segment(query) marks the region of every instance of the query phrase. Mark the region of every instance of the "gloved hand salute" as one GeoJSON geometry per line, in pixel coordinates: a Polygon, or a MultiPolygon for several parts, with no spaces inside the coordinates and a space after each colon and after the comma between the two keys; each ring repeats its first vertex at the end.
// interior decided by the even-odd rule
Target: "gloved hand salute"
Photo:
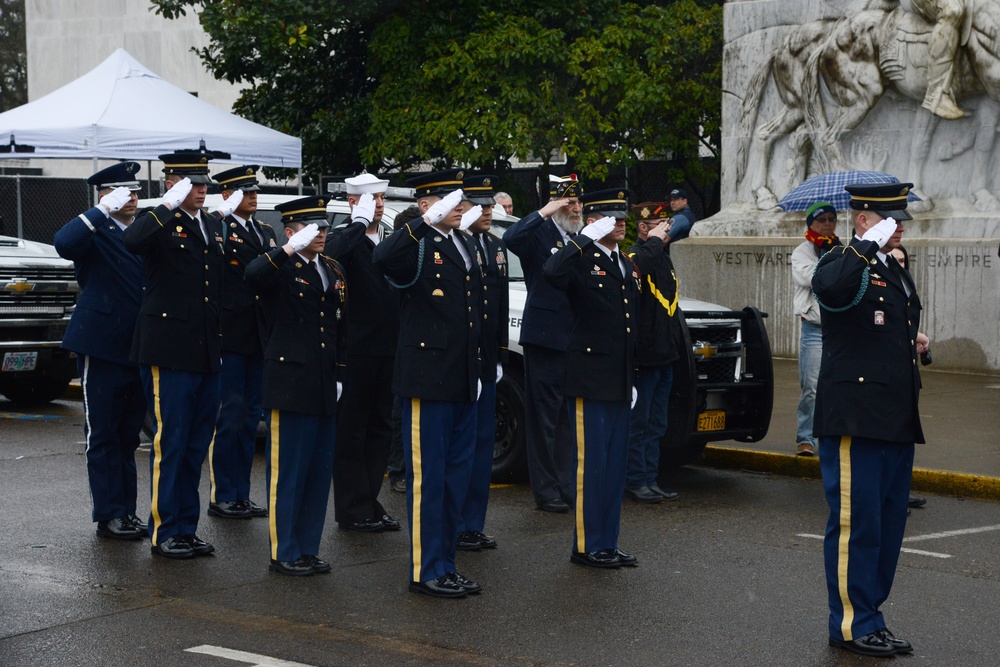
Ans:
{"type": "Polygon", "coordinates": [[[244,197],[244,193],[241,189],[237,189],[230,195],[228,199],[224,199],[215,210],[224,218],[232,214],[238,208],[244,197]]]}
{"type": "Polygon", "coordinates": [[[462,216],[459,228],[460,230],[465,231],[469,229],[482,215],[483,208],[481,205],[477,205],[466,211],[462,216]]]}
{"type": "Polygon", "coordinates": [[[178,207],[185,200],[192,189],[192,184],[190,178],[185,177],[174,184],[163,196],[163,204],[172,210],[178,207]]]}
{"type": "Polygon", "coordinates": [[[319,226],[315,223],[311,223],[294,233],[288,240],[286,247],[290,249],[285,251],[290,255],[294,252],[298,252],[308,247],[319,234],[319,226]]]}
{"type": "Polygon", "coordinates": [[[440,222],[452,211],[456,208],[461,201],[464,193],[461,189],[457,189],[431,205],[425,213],[423,217],[427,224],[432,225],[440,222]]]}
{"type": "Polygon", "coordinates": [[[354,222],[362,222],[367,226],[371,224],[374,219],[375,210],[376,206],[374,198],[371,193],[365,192],[360,197],[357,203],[353,208],[351,214],[351,220],[354,222]]]}
{"type": "Polygon", "coordinates": [[[131,189],[124,187],[118,187],[101,197],[99,205],[105,209],[108,214],[117,212],[128,203],[131,197],[131,189]]]}
{"type": "Polygon", "coordinates": [[[605,216],[585,226],[580,233],[590,238],[596,242],[608,235],[613,231],[617,224],[617,220],[613,217],[609,216],[605,216]]]}
{"type": "Polygon", "coordinates": [[[891,217],[887,217],[874,225],[866,231],[862,237],[862,241],[875,241],[879,248],[883,248],[895,232],[898,226],[896,220],[891,217]]]}

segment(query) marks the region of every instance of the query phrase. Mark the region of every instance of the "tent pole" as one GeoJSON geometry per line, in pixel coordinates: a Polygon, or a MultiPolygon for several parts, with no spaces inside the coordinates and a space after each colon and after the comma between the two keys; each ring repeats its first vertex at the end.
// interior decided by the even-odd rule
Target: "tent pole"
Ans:
{"type": "MultiPolygon", "coordinates": [[[[99,203],[98,194],[98,190],[95,188],[90,188],[92,192],[92,196],[94,207],[99,203]]],[[[97,173],[98,169],[98,157],[94,155],[93,160],[93,168],[92,173],[97,173]]]]}
{"type": "Polygon", "coordinates": [[[302,169],[301,165],[298,169],[298,192],[299,196],[302,196],[303,192],[302,169]]]}

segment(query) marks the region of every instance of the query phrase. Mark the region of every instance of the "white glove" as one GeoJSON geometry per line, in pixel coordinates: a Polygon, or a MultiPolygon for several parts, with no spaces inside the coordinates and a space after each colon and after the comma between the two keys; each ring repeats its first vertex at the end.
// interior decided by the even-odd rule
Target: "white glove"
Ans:
{"type": "Polygon", "coordinates": [[[580,233],[590,238],[596,242],[607,235],[612,232],[617,224],[617,220],[609,215],[584,226],[580,233]]]}
{"type": "Polygon", "coordinates": [[[503,367],[501,363],[497,363],[497,368],[496,383],[500,382],[503,376],[503,367]]]}
{"type": "Polygon", "coordinates": [[[163,195],[163,203],[167,205],[172,209],[176,208],[186,199],[192,188],[192,184],[189,178],[185,177],[179,181],[175,182],[173,186],[163,195]]]}
{"type": "Polygon", "coordinates": [[[99,205],[105,208],[109,214],[116,212],[126,205],[129,201],[131,197],[131,191],[125,187],[118,187],[100,198],[99,205]]]}
{"type": "Polygon", "coordinates": [[[237,189],[230,195],[228,199],[223,200],[219,205],[216,210],[223,218],[232,214],[239,206],[243,199],[244,195],[243,191],[241,189],[237,189]]]}
{"type": "Polygon", "coordinates": [[[315,223],[311,223],[292,235],[288,240],[288,245],[290,245],[294,251],[298,252],[309,246],[319,234],[319,226],[315,223]]]}
{"type": "Polygon", "coordinates": [[[351,220],[364,222],[366,226],[372,223],[374,219],[375,210],[376,206],[374,198],[371,194],[366,192],[361,195],[358,202],[351,211],[351,220]]]}
{"type": "Polygon", "coordinates": [[[336,381],[337,394],[336,399],[338,403],[341,398],[343,390],[343,383],[339,381],[337,383],[336,381]]]}
{"type": "Polygon", "coordinates": [[[481,380],[477,380],[477,389],[476,400],[478,401],[480,396],[481,396],[483,384],[482,386],[482,380],[480,379],[481,380]]]}
{"type": "Polygon", "coordinates": [[[483,207],[481,205],[477,205],[466,211],[462,216],[459,228],[460,230],[465,231],[482,216],[483,207]]]}
{"type": "Polygon", "coordinates": [[[428,224],[435,224],[441,221],[445,216],[456,208],[462,199],[463,193],[461,188],[450,193],[430,206],[424,215],[424,217],[428,224]]]}
{"type": "Polygon", "coordinates": [[[632,390],[632,395],[630,409],[634,409],[638,396],[637,390],[633,385],[632,390]]]}
{"type": "Polygon", "coordinates": [[[892,217],[888,217],[876,224],[865,232],[861,239],[864,241],[875,241],[881,249],[895,232],[898,226],[896,221],[892,217]]]}

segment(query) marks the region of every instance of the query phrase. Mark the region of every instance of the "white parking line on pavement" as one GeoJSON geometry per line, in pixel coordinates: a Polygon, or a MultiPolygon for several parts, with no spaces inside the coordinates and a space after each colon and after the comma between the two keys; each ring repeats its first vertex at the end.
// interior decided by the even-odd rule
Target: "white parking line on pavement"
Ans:
{"type": "Polygon", "coordinates": [[[254,667],[314,667],[303,663],[294,662],[252,653],[210,645],[202,645],[185,649],[185,652],[199,653],[250,664],[254,667]]]}
{"type": "MultiPolygon", "coordinates": [[[[915,549],[904,548],[900,548],[902,552],[925,556],[940,558],[944,559],[953,557],[952,555],[943,553],[933,552],[915,549]]],[[[795,536],[799,537],[822,540],[825,537],[821,535],[800,533],[795,536]]]]}
{"type": "Polygon", "coordinates": [[[961,529],[908,537],[904,538],[904,542],[920,541],[943,538],[961,535],[966,535],[1000,530],[1000,525],[987,526],[974,528],[961,529]]]}

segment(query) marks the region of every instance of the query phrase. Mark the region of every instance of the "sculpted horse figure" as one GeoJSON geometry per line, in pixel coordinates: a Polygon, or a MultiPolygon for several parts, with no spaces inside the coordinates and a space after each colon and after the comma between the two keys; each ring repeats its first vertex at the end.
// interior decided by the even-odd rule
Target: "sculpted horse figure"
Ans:
{"type": "MultiPolygon", "coordinates": [[[[931,26],[917,16],[898,7],[890,11],[875,9],[862,11],[846,18],[817,20],[795,28],[754,73],[743,101],[741,116],[741,139],[737,159],[738,180],[751,179],[760,208],[773,206],[775,199],[769,188],[771,163],[775,141],[788,135],[792,154],[791,177],[803,180],[811,153],[823,171],[850,169],[841,145],[844,135],[855,130],[888,90],[919,103],[926,95],[931,26]],[[782,105],[777,114],[754,130],[759,106],[768,81],[772,76],[782,105]],[[761,142],[757,166],[747,168],[753,134],[761,142]]],[[[959,99],[986,94],[988,102],[979,106],[979,130],[962,145],[941,147],[939,159],[950,159],[974,146],[977,154],[970,189],[979,208],[996,210],[1000,204],[989,190],[989,162],[995,141],[1000,105],[1000,4],[997,0],[967,0],[965,27],[955,61],[953,89],[959,99]]],[[[913,160],[921,170],[929,155],[930,139],[940,119],[923,110],[928,123],[913,136],[913,160]]]]}

